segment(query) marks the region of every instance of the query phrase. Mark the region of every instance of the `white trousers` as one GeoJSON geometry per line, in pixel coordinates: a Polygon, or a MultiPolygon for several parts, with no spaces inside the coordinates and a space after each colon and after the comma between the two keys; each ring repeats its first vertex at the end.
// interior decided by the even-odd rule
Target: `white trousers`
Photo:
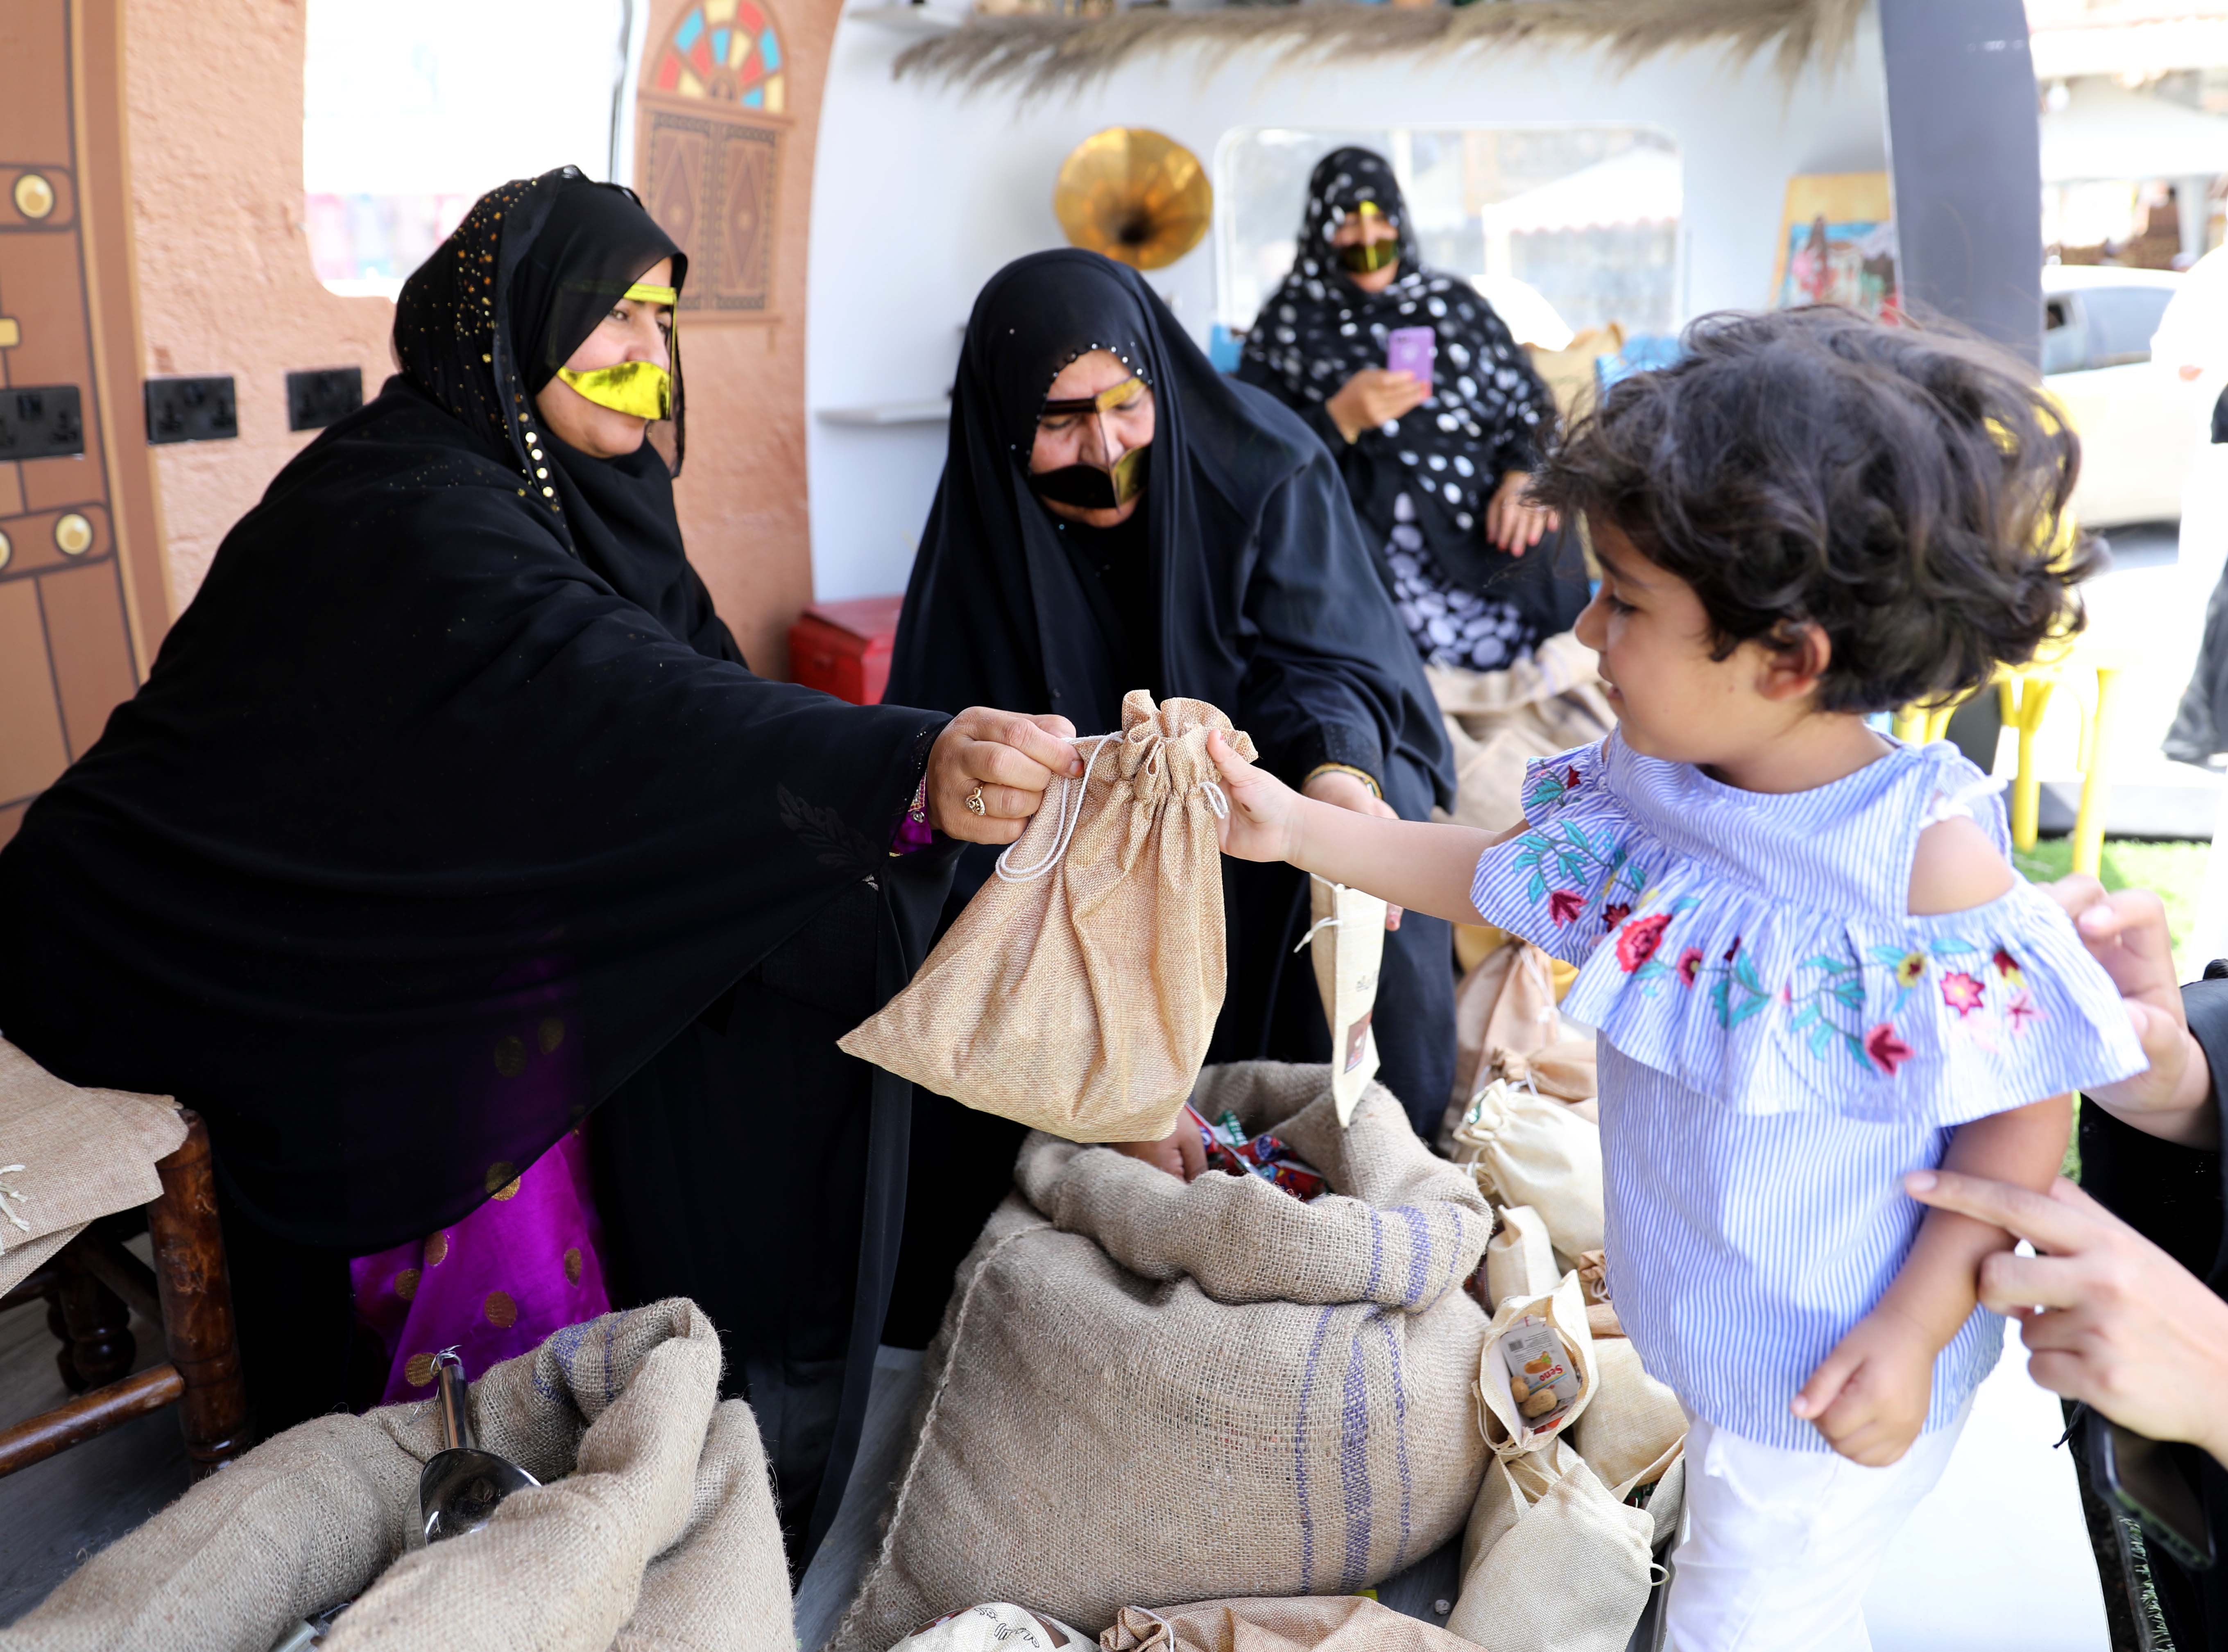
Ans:
{"type": "Polygon", "coordinates": [[[1861,1606],[1891,1540],[1943,1472],[1970,1410],[1969,1404],[1950,1425],[1920,1437],[1900,1461],[1885,1468],[1866,1468],[1830,1451],[1800,1451],[1757,1444],[1693,1418],[1687,1443],[1683,1536],[1673,1553],[1664,1645],[1679,1652],[1870,1652],[1861,1606]]]}

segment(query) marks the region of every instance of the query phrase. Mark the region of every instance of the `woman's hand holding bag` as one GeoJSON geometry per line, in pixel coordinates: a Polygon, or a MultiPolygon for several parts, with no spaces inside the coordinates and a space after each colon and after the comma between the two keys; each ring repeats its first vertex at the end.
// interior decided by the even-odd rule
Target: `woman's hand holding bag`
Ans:
{"type": "Polygon", "coordinates": [[[1006,844],[1015,842],[1043,802],[1045,792],[1054,779],[1080,777],[1084,768],[1072,744],[1075,728],[1066,718],[1050,714],[1029,715],[972,707],[951,719],[931,748],[925,779],[925,802],[929,825],[948,836],[969,842],[1006,844]]]}

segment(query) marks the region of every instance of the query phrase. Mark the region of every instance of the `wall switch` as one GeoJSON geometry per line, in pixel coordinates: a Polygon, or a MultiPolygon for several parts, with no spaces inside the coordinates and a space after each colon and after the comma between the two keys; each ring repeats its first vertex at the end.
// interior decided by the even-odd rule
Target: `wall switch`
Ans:
{"type": "Polygon", "coordinates": [[[363,404],[362,368],[356,367],[290,372],[285,375],[290,430],[299,431],[326,427],[361,407],[363,404]]]}
{"type": "Polygon", "coordinates": [[[85,446],[80,388],[74,385],[0,388],[0,462],[52,457],[83,456],[85,446]]]}
{"type": "Polygon", "coordinates": [[[154,445],[235,438],[239,434],[234,378],[227,376],[155,378],[144,381],[145,413],[148,441],[154,445]]]}

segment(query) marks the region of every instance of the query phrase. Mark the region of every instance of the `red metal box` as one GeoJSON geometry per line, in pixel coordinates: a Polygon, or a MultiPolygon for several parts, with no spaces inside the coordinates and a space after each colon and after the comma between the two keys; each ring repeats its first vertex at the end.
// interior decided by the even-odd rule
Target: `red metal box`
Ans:
{"type": "Polygon", "coordinates": [[[894,635],[904,598],[893,595],[815,604],[807,607],[788,631],[792,681],[855,704],[880,704],[887,683],[894,635]]]}

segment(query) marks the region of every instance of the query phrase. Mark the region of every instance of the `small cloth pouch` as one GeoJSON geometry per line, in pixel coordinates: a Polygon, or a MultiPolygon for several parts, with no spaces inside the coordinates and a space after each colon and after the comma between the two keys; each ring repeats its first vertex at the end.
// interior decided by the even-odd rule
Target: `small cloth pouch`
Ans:
{"type": "Polygon", "coordinates": [[[1157,1140],[1169,1134],[1197,1079],[1226,993],[1226,938],[1217,822],[1228,810],[1206,743],[1220,729],[1239,757],[1254,757],[1252,742],[1211,704],[1132,691],[1124,698],[1123,731],[1078,742],[1089,768],[1082,780],[1064,779],[901,993],[840,1041],[840,1047],[939,1094],[1070,1140],[1087,1143],[1157,1140]]]}
{"type": "Polygon", "coordinates": [[[1561,1263],[1568,1266],[1582,1252],[1604,1247],[1603,1164],[1598,1126],[1574,1112],[1565,1103],[1496,1079],[1484,1086],[1470,1104],[1453,1136],[1453,1158],[1470,1168],[1480,1188],[1494,1202],[1506,1206],[1528,1205],[1540,1213],[1561,1263]]]}

